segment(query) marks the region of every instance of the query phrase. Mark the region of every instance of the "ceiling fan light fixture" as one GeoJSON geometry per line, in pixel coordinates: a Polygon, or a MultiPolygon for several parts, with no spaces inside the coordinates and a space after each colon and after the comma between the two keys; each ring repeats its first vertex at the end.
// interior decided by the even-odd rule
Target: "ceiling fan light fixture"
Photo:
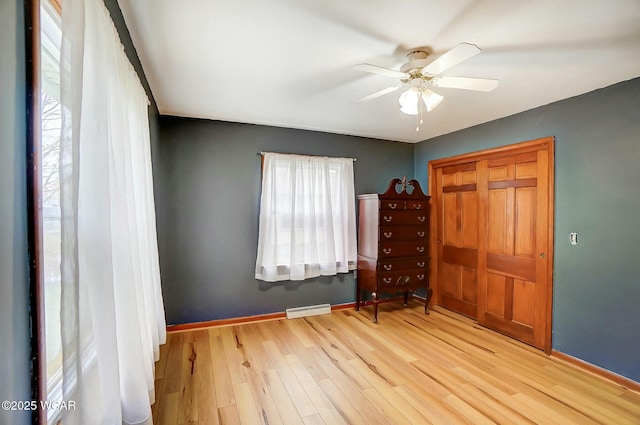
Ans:
{"type": "Polygon", "coordinates": [[[417,115],[418,111],[418,106],[419,94],[420,92],[418,88],[414,87],[410,87],[410,88],[401,94],[399,98],[399,102],[401,106],[401,111],[406,114],[411,115],[417,115]]]}
{"type": "Polygon", "coordinates": [[[422,98],[426,106],[427,111],[429,112],[439,105],[442,100],[443,100],[443,96],[440,95],[430,90],[427,89],[422,92],[422,98]]]}
{"type": "Polygon", "coordinates": [[[424,103],[424,107],[428,113],[435,108],[443,99],[444,97],[428,89],[424,89],[415,87],[410,87],[409,89],[400,95],[399,100],[402,112],[409,115],[417,115],[420,108],[419,102],[421,99],[424,103]]]}

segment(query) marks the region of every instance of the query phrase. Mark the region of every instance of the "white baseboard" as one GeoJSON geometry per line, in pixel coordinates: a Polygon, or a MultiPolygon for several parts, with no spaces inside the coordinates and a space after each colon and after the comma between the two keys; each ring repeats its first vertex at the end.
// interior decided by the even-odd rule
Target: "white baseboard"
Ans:
{"type": "Polygon", "coordinates": [[[331,313],[331,304],[322,304],[320,305],[306,306],[286,309],[286,315],[287,319],[299,318],[302,317],[320,315],[324,314],[331,313]]]}

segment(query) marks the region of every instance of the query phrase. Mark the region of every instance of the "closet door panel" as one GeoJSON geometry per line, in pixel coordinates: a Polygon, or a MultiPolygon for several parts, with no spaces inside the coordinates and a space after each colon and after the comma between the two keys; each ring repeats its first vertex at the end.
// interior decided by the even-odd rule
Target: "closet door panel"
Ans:
{"type": "Polygon", "coordinates": [[[536,151],[523,154],[508,156],[487,160],[488,178],[486,185],[486,210],[487,217],[486,276],[481,278],[480,290],[483,294],[484,305],[478,306],[478,319],[479,323],[513,336],[522,341],[540,347],[534,331],[539,327],[544,328],[544,323],[538,324],[535,312],[545,308],[540,302],[539,292],[546,289],[546,277],[537,266],[542,242],[537,240],[538,232],[538,200],[540,196],[540,190],[537,177],[541,170],[536,151]]]}
{"type": "Polygon", "coordinates": [[[440,303],[450,309],[472,317],[476,317],[477,303],[477,251],[479,235],[478,230],[478,199],[476,191],[476,185],[477,175],[474,163],[467,163],[443,168],[438,170],[438,199],[440,200],[437,229],[438,267],[438,279],[441,290],[439,295],[440,303]]]}

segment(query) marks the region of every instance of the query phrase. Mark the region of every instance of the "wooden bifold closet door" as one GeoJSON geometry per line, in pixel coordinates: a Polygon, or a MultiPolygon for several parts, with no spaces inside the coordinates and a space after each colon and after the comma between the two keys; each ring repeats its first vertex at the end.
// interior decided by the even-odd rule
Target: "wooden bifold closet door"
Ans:
{"type": "Polygon", "coordinates": [[[551,347],[551,308],[553,216],[553,138],[549,137],[490,150],[429,162],[430,191],[433,197],[432,222],[434,265],[432,277],[435,303],[477,319],[479,324],[496,330],[549,352],[551,347]]]}

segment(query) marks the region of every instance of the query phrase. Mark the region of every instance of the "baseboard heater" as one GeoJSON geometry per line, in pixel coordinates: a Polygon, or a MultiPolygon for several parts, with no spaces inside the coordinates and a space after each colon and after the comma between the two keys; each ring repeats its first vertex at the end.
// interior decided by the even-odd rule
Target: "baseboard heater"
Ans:
{"type": "Polygon", "coordinates": [[[321,315],[324,314],[331,313],[331,304],[322,304],[320,305],[306,306],[286,309],[286,315],[287,319],[291,319],[309,316],[321,315]]]}

